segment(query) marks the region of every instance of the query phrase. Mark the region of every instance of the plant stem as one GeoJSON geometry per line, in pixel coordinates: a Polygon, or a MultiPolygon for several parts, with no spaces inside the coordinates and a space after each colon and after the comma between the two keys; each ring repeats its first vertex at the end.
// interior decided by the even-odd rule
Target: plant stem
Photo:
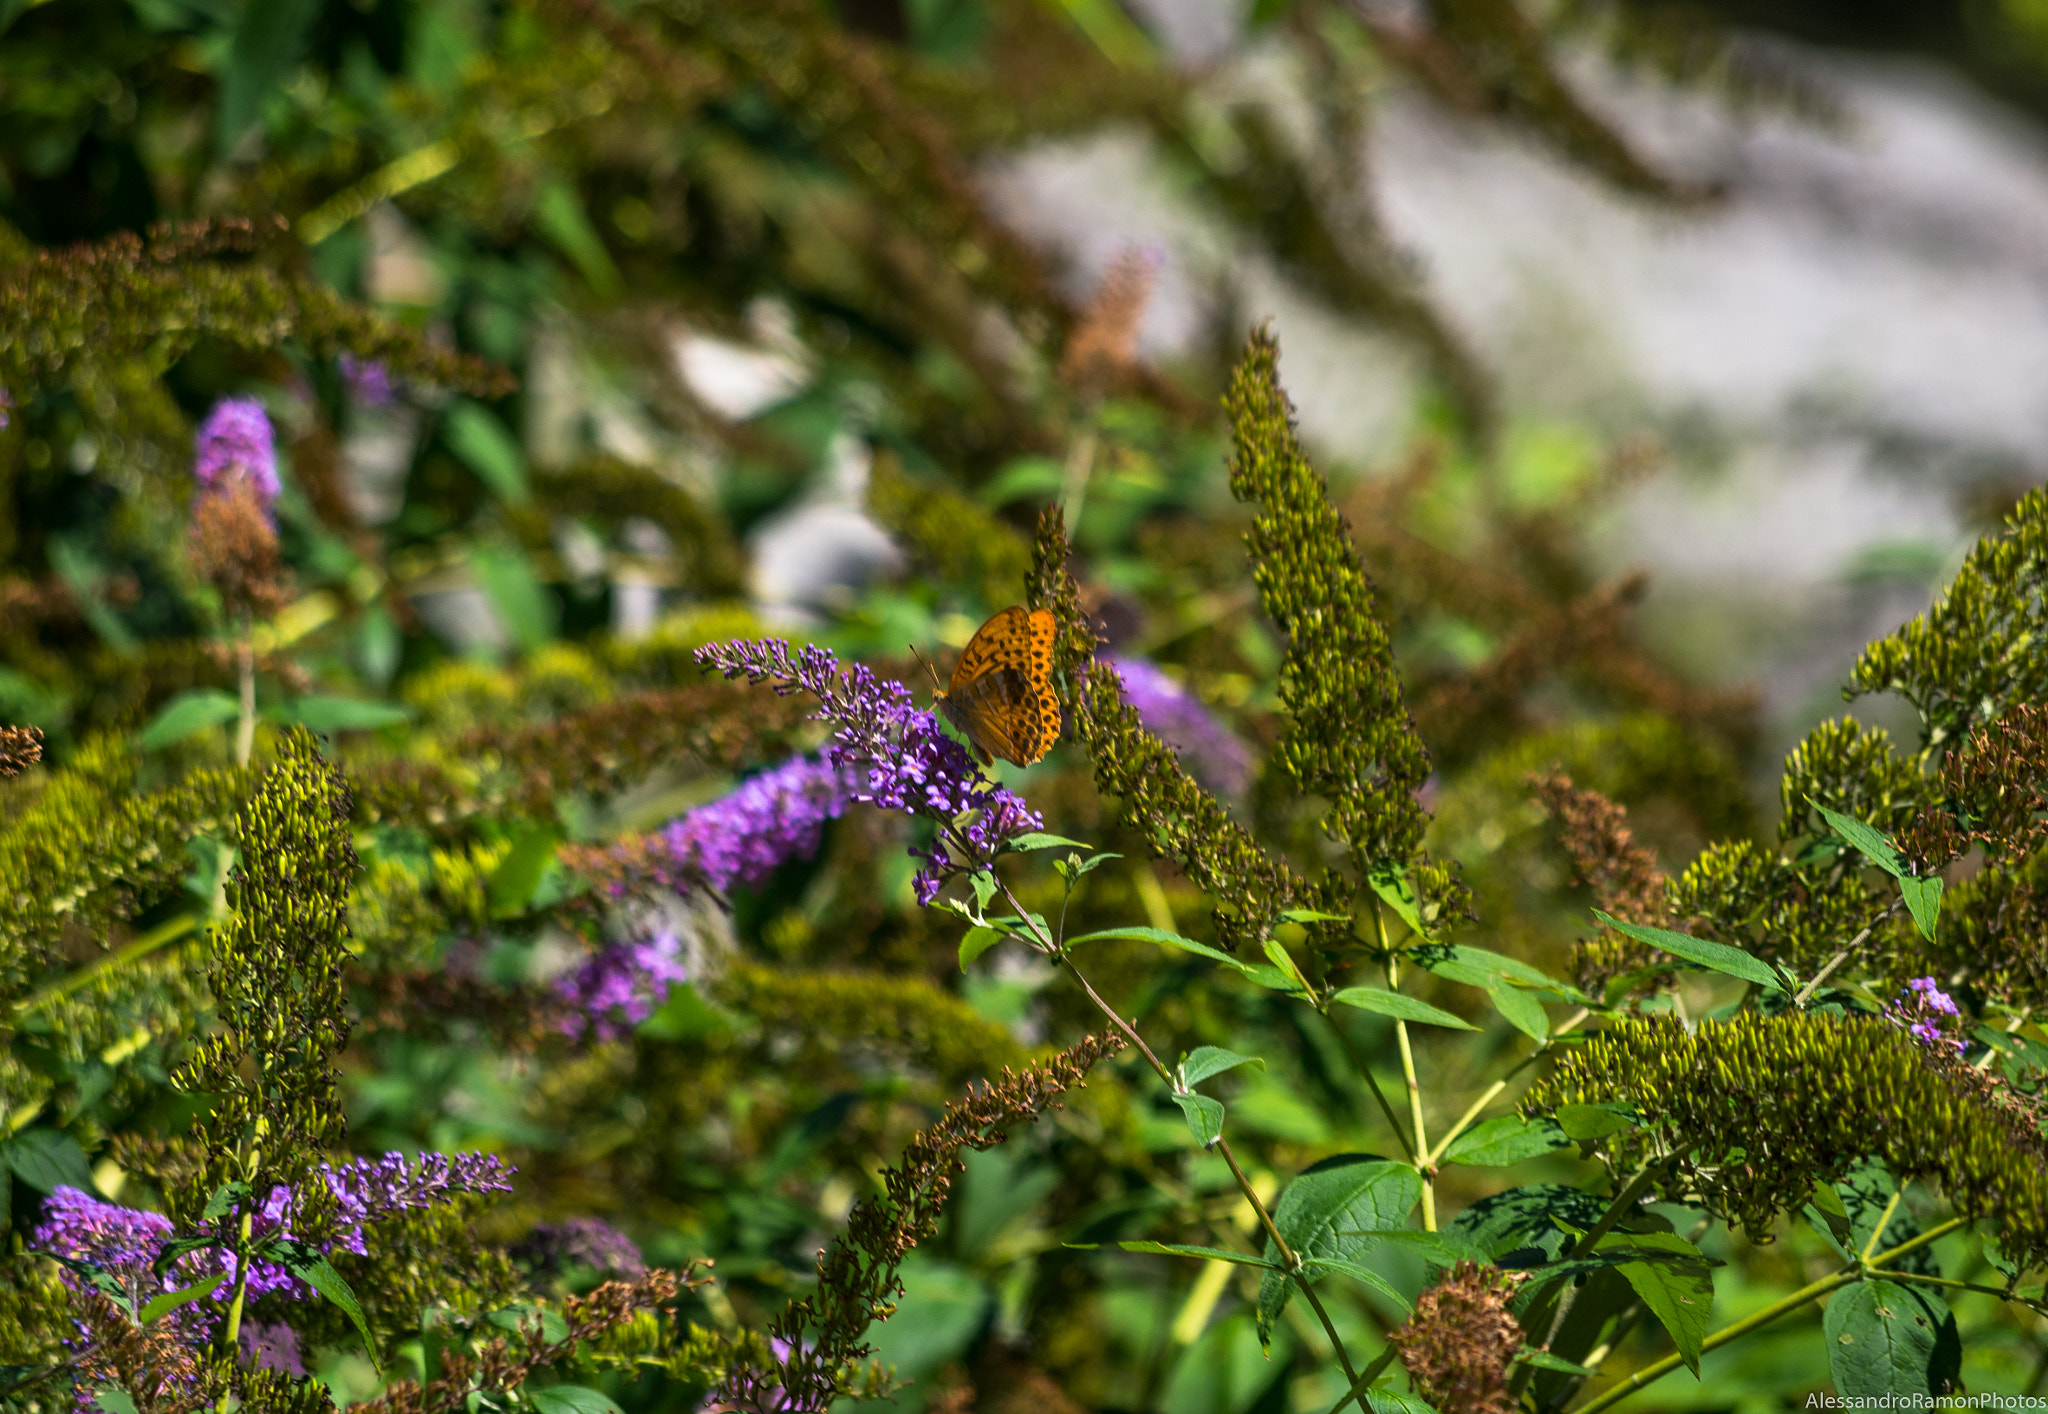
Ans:
{"type": "MultiPolygon", "coordinates": [[[[1701,1344],[1702,1353],[1720,1347],[1834,1291],[1865,1278],[1875,1268],[1967,1225],[1967,1220],[1958,1216],[1927,1230],[1895,1248],[1820,1279],[1745,1318],[1707,1336],[1701,1344]]],[[[1574,1414],[1597,1414],[1684,1364],[1683,1356],[1674,1353],[1630,1375],[1627,1380],[1578,1408],[1574,1414]]]]}
{"type": "Polygon", "coordinates": [[[236,765],[246,767],[252,754],[255,728],[255,671],[253,641],[253,632],[246,620],[238,646],[239,710],[236,739],[236,765]]]}
{"type": "Polygon", "coordinates": [[[170,919],[119,949],[99,958],[25,998],[15,1006],[16,1015],[23,1015],[81,989],[102,973],[117,969],[154,952],[197,928],[202,920],[197,914],[184,914],[170,919]]]}
{"type": "Polygon", "coordinates": [[[1473,1123],[1477,1117],[1511,1082],[1515,1074],[1536,1061],[1551,1047],[1556,1038],[1572,1032],[1592,1014],[1588,1008],[1582,1008],[1555,1029],[1535,1050],[1488,1087],[1468,1108],[1443,1136],[1427,1158],[1433,1166],[1440,1163],[1449,1145],[1473,1123]]]}
{"type": "MultiPolygon", "coordinates": [[[[1249,1201],[1289,1276],[1294,1280],[1324,1327],[1347,1379],[1353,1377],[1353,1367],[1346,1347],[1302,1266],[1302,1259],[1281,1234],[1267,1206],[1246,1175],[1227,1139],[1219,1135],[1212,1146],[1224,1157],[1243,1196],[1249,1201]]],[[[991,869],[990,874],[1016,917],[1035,935],[1044,954],[1064,964],[1096,1007],[1134,1044],[1169,1087],[1175,1086],[1176,1074],[1162,1063],[1137,1030],[1103,999],[1072,959],[1021,906],[1005,881],[991,869]]]]}

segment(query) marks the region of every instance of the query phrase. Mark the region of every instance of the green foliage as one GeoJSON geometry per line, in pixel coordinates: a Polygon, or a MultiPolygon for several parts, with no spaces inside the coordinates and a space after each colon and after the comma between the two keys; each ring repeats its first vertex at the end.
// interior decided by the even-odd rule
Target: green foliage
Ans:
{"type": "MultiPolygon", "coordinates": [[[[1344,847],[1359,877],[1406,867],[1420,845],[1427,818],[1414,796],[1429,773],[1429,760],[1408,716],[1386,629],[1375,611],[1374,595],[1343,520],[1329,503],[1327,489],[1308,465],[1295,438],[1292,407],[1278,382],[1276,342],[1264,328],[1254,333],[1225,398],[1237,449],[1230,471],[1232,493],[1240,500],[1259,500],[1263,509],[1247,535],[1254,575],[1265,609],[1289,642],[1280,676],[1279,697],[1289,721],[1275,749],[1275,760],[1296,792],[1329,801],[1320,829],[1344,847]]],[[[1316,906],[1336,909],[1345,890],[1321,881],[1316,906]]]]}
{"type": "Polygon", "coordinates": [[[1649,1122],[1601,1141],[1619,1168],[1666,1163],[1689,1194],[1754,1234],[1767,1234],[1775,1217],[1800,1205],[1817,1183],[1838,1180],[1864,1156],[1879,1156],[1899,1178],[1935,1179],[1961,1214],[1995,1218],[2008,1251],[2029,1267],[2048,1259],[2048,1187],[2038,1126],[1988,1102],[1983,1087],[1967,1084],[1960,1065],[1944,1070],[1931,1064],[1927,1050],[1902,1029],[1866,1019],[1814,1014],[1747,1015],[1685,1029],[1666,1019],[1617,1020],[1567,1054],[1523,1101],[1527,1112],[1550,1112],[1568,1104],[1619,1101],[1630,1105],[1649,1122]]]}

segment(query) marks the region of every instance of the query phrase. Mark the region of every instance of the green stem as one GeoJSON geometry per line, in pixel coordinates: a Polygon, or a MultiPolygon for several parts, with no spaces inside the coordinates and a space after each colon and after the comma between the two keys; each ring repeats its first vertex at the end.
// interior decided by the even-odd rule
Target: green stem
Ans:
{"type": "Polygon", "coordinates": [[[1590,1017],[1591,1010],[1582,1008],[1556,1028],[1526,1057],[1509,1070],[1505,1075],[1491,1084],[1468,1108],[1441,1138],[1428,1157],[1432,1165],[1438,1165],[1451,1143],[1475,1122],[1480,1113],[1507,1088],[1516,1074],[1536,1061],[1550,1048],[1556,1039],[1573,1031],[1590,1017]]]}
{"type": "Polygon", "coordinates": [[[102,973],[120,968],[154,952],[197,928],[203,920],[196,914],[184,914],[166,921],[139,938],[69,974],[64,978],[31,994],[15,1006],[16,1016],[25,1015],[49,1003],[63,998],[86,986],[102,973]]]}
{"type": "Polygon", "coordinates": [[[235,749],[237,766],[246,767],[253,751],[256,714],[253,631],[245,620],[238,650],[239,706],[235,749]]]}
{"type": "MultiPolygon", "coordinates": [[[[1701,1353],[1716,1349],[1838,1289],[1866,1278],[1871,1268],[1897,1259],[1900,1255],[1926,1245],[1967,1225],[1968,1220],[1957,1216],[1884,1253],[1820,1279],[1745,1318],[1707,1336],[1701,1343],[1701,1353]]],[[[1577,1409],[1574,1414],[1594,1414],[1611,1406],[1686,1363],[1680,1354],[1674,1353],[1630,1375],[1625,1381],[1577,1409]]]]}
{"type": "Polygon", "coordinates": [[[1374,1382],[1394,1360],[1397,1354],[1396,1348],[1389,1343],[1381,1353],[1350,1385],[1347,1391],[1328,1414],[1341,1414],[1345,1407],[1354,1401],[1361,1401],[1374,1382]]]}
{"type": "MultiPolygon", "coordinates": [[[[1219,1135],[1213,1145],[1226,1161],[1243,1196],[1250,1203],[1289,1276],[1296,1282],[1323,1326],[1347,1378],[1352,1378],[1352,1364],[1346,1347],[1302,1267],[1302,1260],[1278,1229],[1269,1209],[1245,1174],[1227,1139],[1219,1135]]],[[[1176,1074],[1165,1066],[1134,1027],[1103,999],[1072,959],[1021,906],[1005,881],[991,869],[990,874],[1016,917],[1033,933],[1045,955],[1065,965],[1094,1005],[1136,1046],[1170,1088],[1176,1084],[1176,1074]]]]}

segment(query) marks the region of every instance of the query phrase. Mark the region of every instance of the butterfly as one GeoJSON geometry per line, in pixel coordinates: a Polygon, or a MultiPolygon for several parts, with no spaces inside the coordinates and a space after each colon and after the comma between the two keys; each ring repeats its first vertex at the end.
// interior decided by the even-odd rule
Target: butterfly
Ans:
{"type": "Polygon", "coordinates": [[[998,612],[983,624],[964,648],[945,689],[934,693],[934,706],[967,737],[984,766],[997,756],[1023,767],[1042,759],[1058,736],[1061,720],[1060,706],[1052,685],[1052,654],[1056,625],[1051,611],[1014,606],[998,612]]]}

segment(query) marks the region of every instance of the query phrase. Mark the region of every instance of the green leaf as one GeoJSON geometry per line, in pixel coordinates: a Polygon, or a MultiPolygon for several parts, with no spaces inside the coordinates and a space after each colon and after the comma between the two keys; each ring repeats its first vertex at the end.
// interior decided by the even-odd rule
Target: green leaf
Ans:
{"type": "Polygon", "coordinates": [[[1397,914],[1417,937],[1427,937],[1428,931],[1421,916],[1419,901],[1405,870],[1380,869],[1373,872],[1368,878],[1368,882],[1378,897],[1397,914]]]}
{"type": "Polygon", "coordinates": [[[487,885],[487,899],[492,918],[506,918],[525,912],[537,892],[543,874],[556,855],[558,836],[554,829],[544,827],[527,830],[520,835],[510,851],[493,870],[487,885]]]}
{"type": "Polygon", "coordinates": [[[159,711],[139,738],[138,744],[143,751],[157,750],[237,718],[240,711],[239,701],[232,695],[220,689],[192,689],[178,694],[159,711]]]}
{"type": "Polygon", "coordinates": [[[1587,999],[1577,988],[1520,961],[1483,949],[1462,945],[1447,948],[1436,946],[1414,950],[1413,957],[1430,971],[1449,980],[1488,991],[1507,982],[1574,1002],[1583,1002],[1587,999]]]}
{"type": "Polygon", "coordinates": [[[1352,921],[1348,915],[1335,914],[1309,909],[1288,909],[1279,914],[1282,921],[1298,924],[1321,922],[1348,923],[1352,921]]]}
{"type": "Polygon", "coordinates": [[[1556,1121],[1544,1117],[1528,1118],[1518,1115],[1506,1115],[1483,1121],[1458,1136],[1445,1150],[1441,1161],[1475,1166],[1506,1166],[1569,1146],[1571,1138],[1556,1121]]]}
{"type": "Polygon", "coordinates": [[[1920,933],[1931,942],[1935,940],[1943,889],[1943,880],[1938,876],[1907,876],[1899,879],[1901,893],[1920,933]]]}
{"type": "Polygon", "coordinates": [[[129,1394],[118,1389],[108,1388],[97,1392],[94,1401],[96,1407],[108,1414],[138,1414],[137,1407],[129,1394]]]}
{"type": "Polygon", "coordinates": [[[95,1191],[90,1167],[81,1148],[72,1137],[55,1128],[43,1127],[22,1132],[0,1147],[0,1162],[31,1187],[47,1195],[59,1186],[72,1186],[89,1193],[95,1191]]]}
{"type": "Polygon", "coordinates": [[[1171,1097],[1183,1112],[1191,1131],[1205,1149],[1215,1144],[1220,1137],[1225,1116],[1225,1107],[1216,1099],[1196,1094],[1173,1093],[1171,1097]]]}
{"type": "Polygon", "coordinates": [[[1044,832],[1028,832],[1011,838],[1004,845],[1004,850],[1020,852],[1065,846],[1083,849],[1093,849],[1088,843],[1044,832]]]}
{"type": "Polygon", "coordinates": [[[486,1316],[489,1323],[510,1332],[537,1329],[545,1342],[552,1345],[561,1343],[569,1338],[569,1328],[565,1319],[559,1311],[549,1306],[536,1303],[520,1303],[490,1311],[486,1316]]]}
{"type": "Polygon", "coordinates": [[[1592,1377],[1596,1372],[1584,1366],[1534,1347],[1524,1346],[1515,1357],[1515,1361],[1537,1368],[1583,1377],[1592,1377]]]}
{"type": "Polygon", "coordinates": [[[531,212],[535,227],[574,264],[593,292],[602,300],[614,300],[623,289],[623,278],[589,218],[581,198],[572,185],[558,177],[544,181],[531,212]]]}
{"type": "Polygon", "coordinates": [[[1144,926],[1128,926],[1097,931],[1071,938],[1067,942],[1068,948],[1091,941],[1130,940],[1151,942],[1198,955],[1241,971],[1246,967],[1240,960],[1216,948],[1165,930],[1144,926]]]}
{"type": "Polygon", "coordinates": [[[1540,1002],[1531,994],[1504,981],[1487,988],[1487,994],[1501,1014],[1512,1026],[1540,1042],[1548,1036],[1548,1019],[1540,1002]]]}
{"type": "Polygon", "coordinates": [[[1831,828],[1877,866],[1894,877],[1902,879],[1908,877],[1902,861],[1893,847],[1878,830],[1862,821],[1814,803],[1814,808],[1824,817],[1831,828]]]}
{"type": "MultiPolygon", "coordinates": [[[[1375,1388],[1365,1392],[1364,1399],[1370,1414],[1440,1414],[1435,1408],[1420,1397],[1408,1392],[1382,1388],[1375,1388]]],[[[1265,4],[1267,0],[1260,0],[1261,5],[1265,4]]]]}
{"type": "Polygon", "coordinates": [[[238,1210],[251,1197],[251,1190],[247,1182],[233,1181],[219,1185],[210,1196],[201,1214],[201,1220],[209,1222],[216,1221],[238,1210]]]}
{"type": "Polygon", "coordinates": [[[1427,1261],[1441,1267],[1450,1267],[1463,1260],[1485,1262],[1488,1256],[1480,1247],[1462,1235],[1405,1228],[1387,1230],[1365,1231],[1337,1230],[1337,1236],[1358,1239],[1368,1247],[1384,1244],[1391,1245],[1413,1252],[1427,1261]]]}
{"type": "Polygon", "coordinates": [[[158,1295],[143,1306],[138,1319],[143,1324],[148,1324],[192,1302],[205,1297],[226,1283],[226,1279],[216,1273],[187,1288],[158,1295]]]}
{"type": "Polygon", "coordinates": [[[1620,1131],[1636,1127],[1637,1120],[1603,1105],[1569,1104],[1559,1106],[1556,1115],[1557,1124],[1571,1140],[1583,1142],[1592,1141],[1620,1131]]]}
{"type": "Polygon", "coordinates": [[[1605,925],[1639,941],[1708,969],[1755,983],[1767,989],[1783,990],[1783,985],[1776,973],[1764,963],[1739,948],[1664,929],[1624,922],[1596,909],[1593,915],[1605,925]]]}
{"type": "Polygon", "coordinates": [[[409,721],[413,715],[410,709],[400,704],[328,695],[309,695],[276,706],[264,713],[269,719],[283,723],[298,723],[317,733],[332,734],[339,732],[375,730],[409,721]]]}
{"type": "Polygon", "coordinates": [[[447,411],[444,434],[451,449],[500,500],[510,503],[524,502],[528,495],[527,468],[519,442],[493,412],[473,400],[459,399],[447,411]]]}
{"type": "Polygon", "coordinates": [[[224,1246],[226,1240],[216,1234],[175,1236],[160,1244],[152,1261],[152,1271],[159,1276],[167,1274],[177,1261],[189,1253],[224,1246]]]}
{"type": "Polygon", "coordinates": [[[1261,1070],[1266,1069],[1264,1059],[1242,1055],[1219,1047],[1205,1045],[1195,1049],[1182,1060],[1179,1068],[1183,1084],[1190,1088],[1210,1078],[1246,1064],[1256,1065],[1261,1070]]]}
{"type": "Polygon", "coordinates": [[[522,1391],[539,1414],[624,1414],[619,1405],[600,1392],[584,1387],[569,1385],[556,1385],[539,1389],[527,1388],[522,1391]]]}
{"type": "Polygon", "coordinates": [[[1959,1374],[1961,1351],[1956,1319],[1942,1299],[1917,1287],[1880,1279],[1853,1284],[1833,1297],[1824,1314],[1824,1335],[1836,1392],[1841,1396],[1935,1395],[1952,1387],[1959,1374]]]}
{"type": "MultiPolygon", "coordinates": [[[[1148,1240],[1120,1241],[1117,1246],[1125,1251],[1163,1255],[1177,1255],[1227,1261],[1236,1264],[1277,1270],[1277,1265],[1269,1260],[1230,1250],[1196,1245],[1165,1244],[1148,1240]]],[[[1085,1250],[1092,1249],[1096,1244],[1067,1244],[1067,1246],[1085,1250]]]]}
{"type": "Polygon", "coordinates": [[[1262,949],[1273,965],[1275,970],[1292,983],[1304,989],[1306,985],[1295,962],[1282,944],[1276,938],[1268,937],[1263,942],[1262,949]]]}
{"type": "Polygon", "coordinates": [[[1475,1030],[1471,1024],[1453,1014],[1415,998],[1376,987],[1356,986],[1340,990],[1331,997],[1332,1001],[1402,1020],[1456,1029],[1475,1030]]]}
{"type": "Polygon", "coordinates": [[[964,973],[971,962],[1008,935],[1003,931],[993,927],[978,925],[969,929],[963,937],[959,946],[959,963],[964,973]]]}
{"type": "Polygon", "coordinates": [[[217,139],[223,151],[234,145],[247,129],[261,118],[265,104],[291,74],[303,50],[308,29],[319,9],[318,0],[264,0],[243,7],[235,23],[224,70],[219,73],[220,97],[215,116],[217,139]]]}
{"type": "Polygon", "coordinates": [[[1639,1253],[1656,1260],[1625,1262],[1617,1268],[1646,1306],[1666,1327],[1687,1367],[1697,1376],[1714,1296],[1711,1266],[1695,1246],[1673,1233],[1611,1233],[1600,1240],[1597,1250],[1600,1254],[1639,1253]]]}
{"type": "Polygon", "coordinates": [[[494,544],[486,542],[471,546],[469,561],[472,572],[513,641],[523,650],[530,652],[543,646],[553,638],[558,624],[555,600],[540,581],[525,551],[516,544],[494,544]]]}
{"type": "Polygon", "coordinates": [[[317,1247],[297,1240],[281,1239],[261,1244],[256,1254],[278,1262],[348,1316],[360,1335],[371,1363],[381,1373],[376,1344],[363,1311],[351,1288],[317,1247]]]}
{"type": "Polygon", "coordinates": [[[1334,1258],[1310,1258],[1304,1260],[1304,1272],[1327,1271],[1347,1276],[1371,1288],[1404,1309],[1412,1305],[1384,1277],[1368,1268],[1356,1263],[1334,1258]]]}
{"type": "Polygon", "coordinates": [[[997,883],[991,870],[981,869],[970,874],[969,879],[970,886],[976,898],[978,909],[985,911],[996,893],[997,883]]]}
{"type": "MultiPolygon", "coordinates": [[[[1360,1153],[1330,1157],[1299,1174],[1285,1189],[1273,1211],[1274,1225],[1299,1257],[1353,1261],[1369,1246],[1363,1239],[1342,1235],[1338,1229],[1360,1232],[1400,1229],[1421,1198],[1423,1180],[1412,1167],[1360,1153]]],[[[1269,1342],[1272,1325],[1284,1310],[1293,1288],[1288,1278],[1277,1272],[1269,1272],[1260,1285],[1258,1323],[1262,1343],[1269,1342]]],[[[1278,1265],[1279,1252],[1268,1238],[1265,1259],[1278,1265]]]]}

